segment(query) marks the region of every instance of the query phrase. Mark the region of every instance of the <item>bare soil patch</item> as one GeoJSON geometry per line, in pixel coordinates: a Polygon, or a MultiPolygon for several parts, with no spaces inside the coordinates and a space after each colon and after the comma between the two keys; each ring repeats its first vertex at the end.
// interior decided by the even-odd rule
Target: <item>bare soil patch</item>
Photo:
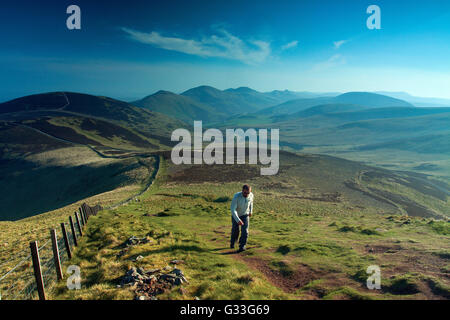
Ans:
{"type": "Polygon", "coordinates": [[[270,267],[270,261],[263,258],[244,255],[232,255],[237,259],[244,262],[250,267],[259,271],[263,274],[270,283],[288,293],[293,293],[304,286],[320,277],[319,273],[313,270],[307,265],[303,264],[292,266],[291,265],[292,271],[289,275],[283,274],[283,272],[270,267]]]}

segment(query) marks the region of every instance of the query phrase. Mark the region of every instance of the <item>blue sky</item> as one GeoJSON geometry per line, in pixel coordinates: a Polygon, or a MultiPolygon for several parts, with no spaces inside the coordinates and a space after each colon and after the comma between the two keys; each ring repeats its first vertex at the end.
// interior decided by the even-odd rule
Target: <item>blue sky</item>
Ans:
{"type": "Polygon", "coordinates": [[[0,101],[29,94],[52,91],[75,91],[127,99],[139,98],[163,89],[178,93],[199,85],[211,85],[223,90],[230,87],[248,86],[261,91],[284,90],[331,92],[362,91],[404,91],[417,96],[450,98],[450,1],[380,1],[376,0],[332,1],[317,0],[299,1],[218,1],[63,1],[17,1],[2,2],[0,13],[0,101]],[[67,30],[66,25],[66,7],[76,3],[81,9],[82,30],[67,30]],[[381,30],[370,30],[366,27],[367,7],[374,4],[381,8],[381,30]]]}

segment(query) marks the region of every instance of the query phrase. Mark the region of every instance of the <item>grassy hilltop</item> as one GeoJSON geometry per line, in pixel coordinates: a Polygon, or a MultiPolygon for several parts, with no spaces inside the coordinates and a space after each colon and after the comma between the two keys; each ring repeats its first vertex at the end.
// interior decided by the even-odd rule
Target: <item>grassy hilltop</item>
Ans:
{"type": "MultiPolygon", "coordinates": [[[[119,286],[124,275],[133,267],[167,269],[173,259],[183,260],[181,267],[190,283],[158,295],[158,299],[348,299],[449,299],[450,191],[448,145],[449,108],[417,108],[405,101],[375,94],[361,93],[315,95],[283,91],[261,93],[248,88],[221,90],[204,86],[189,90],[180,95],[161,91],[134,104],[108,98],[67,92],[51,93],[20,98],[0,105],[0,192],[8,196],[0,199],[0,275],[4,274],[29,252],[29,242],[35,240],[42,244],[48,240],[50,228],[56,228],[85,201],[90,205],[101,204],[105,209],[91,219],[71,262],[82,267],[82,290],[68,291],[63,281],[47,289],[52,299],[134,299],[137,294],[134,287],[119,286]],[[280,170],[276,176],[261,176],[259,165],[173,165],[170,159],[170,133],[177,128],[193,129],[191,121],[202,115],[205,127],[280,128],[280,170]],[[255,197],[254,215],[251,219],[248,251],[238,255],[228,248],[231,225],[230,200],[244,183],[251,183],[255,197]],[[366,270],[371,264],[381,267],[382,290],[368,290],[366,270]],[[145,239],[145,243],[126,248],[126,242],[132,236],[145,239]],[[140,199],[117,207],[113,205],[136,197],[140,199]]],[[[0,283],[1,292],[13,285],[20,291],[25,276],[32,276],[30,261],[15,271],[14,276],[0,283]]]]}
{"type": "MultiPolygon", "coordinates": [[[[402,203],[393,206],[377,195],[345,187],[345,182],[362,169],[371,169],[348,161],[328,157],[282,153],[280,175],[273,177],[260,177],[256,166],[174,166],[167,157],[163,162],[155,184],[135,202],[113,210],[106,210],[90,220],[87,231],[72,263],[79,265],[83,273],[82,289],[69,291],[62,282],[51,296],[56,299],[131,299],[136,297],[132,287],[116,287],[130,267],[141,267],[145,269],[164,268],[174,259],[185,260],[181,266],[189,282],[183,289],[175,289],[158,296],[158,299],[293,299],[442,299],[449,298],[449,223],[430,218],[401,215],[402,203]],[[236,254],[228,248],[231,223],[229,209],[231,197],[246,181],[254,187],[255,201],[254,215],[250,220],[249,250],[242,254],[236,254]],[[380,265],[382,278],[382,290],[368,290],[365,285],[366,277],[365,270],[370,265],[380,265]],[[124,244],[130,236],[146,237],[148,243],[134,246],[124,253],[124,244]],[[310,172],[314,166],[318,172],[310,172]],[[144,258],[135,262],[140,255],[144,258]]],[[[447,200],[441,202],[443,214],[449,212],[450,204],[447,200]]],[[[371,181],[367,186],[375,186],[379,181],[371,181]]]]}
{"type": "Polygon", "coordinates": [[[148,166],[145,161],[149,153],[170,148],[170,131],[185,125],[179,121],[158,113],[142,109],[121,101],[103,97],[67,92],[55,92],[24,97],[0,104],[0,194],[9,195],[0,199],[0,220],[16,220],[57,209],[92,196],[134,184],[140,184],[146,179],[148,166]]]}

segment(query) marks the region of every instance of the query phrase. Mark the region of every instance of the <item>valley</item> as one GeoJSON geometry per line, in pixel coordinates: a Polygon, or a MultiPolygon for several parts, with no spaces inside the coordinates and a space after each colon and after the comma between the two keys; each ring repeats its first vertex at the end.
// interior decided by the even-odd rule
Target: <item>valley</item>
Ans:
{"type": "Polygon", "coordinates": [[[145,270],[172,270],[180,267],[189,282],[158,295],[156,299],[238,299],[448,299],[449,290],[448,271],[448,222],[422,217],[400,215],[396,206],[368,193],[364,195],[358,190],[343,186],[353,171],[352,166],[345,167],[345,161],[334,174],[334,184],[328,184],[330,176],[323,169],[339,159],[282,153],[284,165],[277,180],[253,175],[250,168],[243,166],[217,166],[212,170],[207,166],[174,166],[164,154],[159,178],[149,191],[141,196],[140,200],[113,210],[107,210],[92,219],[87,230],[88,234],[78,249],[74,262],[83,268],[82,290],[67,290],[62,283],[57,286],[51,298],[58,299],[133,299],[137,297],[133,286],[120,286],[123,275],[133,267],[145,270]],[[244,180],[255,188],[255,206],[247,252],[238,254],[228,248],[230,225],[229,202],[234,192],[239,189],[244,180]],[[365,285],[365,269],[370,265],[381,266],[382,290],[368,290],[365,285]],[[125,250],[124,245],[131,236],[147,239],[145,243],[132,246],[125,250]],[[325,173],[309,172],[313,165],[319,163],[317,170],[325,173]],[[175,267],[170,261],[183,261],[175,267]]]}
{"type": "MultiPolygon", "coordinates": [[[[134,267],[146,269],[172,268],[170,261],[180,259],[189,283],[180,288],[158,295],[158,299],[326,299],[449,299],[448,269],[450,200],[449,108],[417,107],[403,100],[373,94],[311,95],[281,91],[262,93],[246,88],[222,90],[199,86],[180,95],[162,91],[143,99],[141,106],[108,98],[68,92],[49,93],[20,98],[0,105],[0,192],[5,196],[1,198],[0,229],[0,270],[2,274],[14,266],[15,258],[27,253],[29,240],[44,241],[48,236],[48,228],[55,228],[83,202],[106,208],[91,219],[71,262],[80,266],[83,271],[82,290],[68,291],[63,282],[56,283],[49,293],[51,299],[135,299],[133,287],[118,287],[124,274],[134,267]],[[181,127],[193,132],[192,119],[198,118],[204,122],[204,129],[251,128],[280,129],[279,171],[275,176],[260,176],[261,164],[210,165],[206,164],[173,164],[170,154],[177,141],[171,141],[171,133],[181,127]],[[255,213],[250,226],[249,251],[239,255],[227,248],[230,224],[229,206],[232,196],[245,183],[251,184],[255,197],[255,213]],[[383,289],[372,291],[365,286],[365,269],[371,265],[381,266],[383,289]],[[132,236],[148,239],[147,243],[133,247],[123,254],[124,243],[132,236]],[[236,108],[245,99],[245,108],[236,108]]],[[[16,270],[18,278],[29,267],[16,270]]],[[[2,291],[12,283],[0,283],[2,291]]]]}

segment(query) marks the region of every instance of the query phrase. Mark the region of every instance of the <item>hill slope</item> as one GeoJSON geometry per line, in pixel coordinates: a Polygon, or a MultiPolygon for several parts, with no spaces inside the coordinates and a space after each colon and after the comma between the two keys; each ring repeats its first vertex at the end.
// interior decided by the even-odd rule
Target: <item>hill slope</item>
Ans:
{"type": "Polygon", "coordinates": [[[235,114],[251,113],[267,107],[275,105],[286,101],[294,97],[298,97],[302,93],[288,92],[269,92],[265,93],[257,91],[247,87],[242,87],[234,89],[232,88],[224,90],[223,91],[209,86],[201,86],[187,90],[180,95],[182,95],[191,98],[197,102],[211,106],[218,112],[225,113],[229,116],[235,114]]]}
{"type": "MultiPolygon", "coordinates": [[[[413,176],[379,170],[331,157],[281,153],[281,174],[271,177],[255,176],[256,166],[173,166],[168,161],[163,164],[163,172],[156,186],[141,197],[141,201],[113,210],[108,210],[91,219],[75,259],[77,263],[89,266],[81,290],[67,290],[65,283],[60,283],[54,297],[60,299],[97,299],[104,296],[113,298],[134,299],[138,296],[149,297],[149,293],[125,286],[117,285],[131,267],[145,269],[181,270],[189,282],[157,295],[158,300],[174,299],[254,299],[448,299],[450,291],[447,276],[448,222],[396,215],[397,209],[415,210],[401,197],[388,199],[381,193],[390,189],[382,184],[392,178],[404,188],[420,190],[422,181],[413,182],[413,176]],[[253,214],[250,220],[250,234],[246,252],[238,254],[229,248],[230,224],[229,207],[232,195],[240,189],[243,182],[251,183],[255,197],[253,214]],[[369,265],[382,266],[382,290],[369,290],[366,285],[367,275],[366,270],[369,265]],[[132,235],[146,240],[126,249],[127,241],[132,235]],[[387,202],[383,205],[384,200],[398,202],[398,209],[387,202]],[[172,266],[173,259],[183,262],[172,266]]],[[[440,194],[427,195],[439,203],[440,194]]]]}
{"type": "Polygon", "coordinates": [[[149,111],[115,99],[68,92],[35,95],[17,99],[0,105],[0,193],[9,196],[2,197],[0,219],[15,220],[53,210],[82,199],[132,185],[140,185],[147,179],[150,168],[147,159],[152,152],[169,149],[171,145],[170,136],[173,128],[190,127],[180,121],[159,113],[149,111]]]}
{"type": "Polygon", "coordinates": [[[408,102],[383,95],[365,92],[349,92],[344,94],[333,97],[321,97],[306,99],[299,99],[293,100],[261,110],[260,114],[270,115],[291,114],[319,105],[334,104],[358,105],[364,108],[399,107],[415,107],[408,102]]]}
{"type": "MultiPolygon", "coordinates": [[[[60,132],[66,131],[71,132],[75,130],[80,134],[89,137],[85,130],[90,128],[94,130],[103,127],[103,131],[108,130],[111,137],[115,136],[114,128],[118,137],[128,137],[137,140],[146,140],[148,145],[146,147],[155,150],[171,145],[170,138],[171,132],[177,128],[186,127],[183,122],[159,113],[146,110],[121,101],[109,98],[69,92],[55,92],[24,97],[0,104],[0,119],[6,122],[24,124],[28,122],[58,122],[60,132]],[[112,123],[111,128],[107,129],[107,123],[112,123]],[[91,122],[96,122],[95,126],[91,122]]],[[[130,148],[133,148],[133,143],[130,143],[130,148]]]]}
{"type": "Polygon", "coordinates": [[[413,105],[403,100],[398,99],[383,95],[373,93],[365,92],[349,92],[338,96],[333,99],[337,102],[344,103],[348,103],[362,105],[369,107],[377,108],[384,107],[413,107],[413,105]]]}
{"type": "Polygon", "coordinates": [[[153,111],[158,112],[183,121],[192,125],[194,120],[201,120],[205,122],[216,121],[228,116],[220,110],[196,101],[187,96],[179,95],[166,91],[159,91],[154,94],[132,103],[134,105],[153,111]]]}

